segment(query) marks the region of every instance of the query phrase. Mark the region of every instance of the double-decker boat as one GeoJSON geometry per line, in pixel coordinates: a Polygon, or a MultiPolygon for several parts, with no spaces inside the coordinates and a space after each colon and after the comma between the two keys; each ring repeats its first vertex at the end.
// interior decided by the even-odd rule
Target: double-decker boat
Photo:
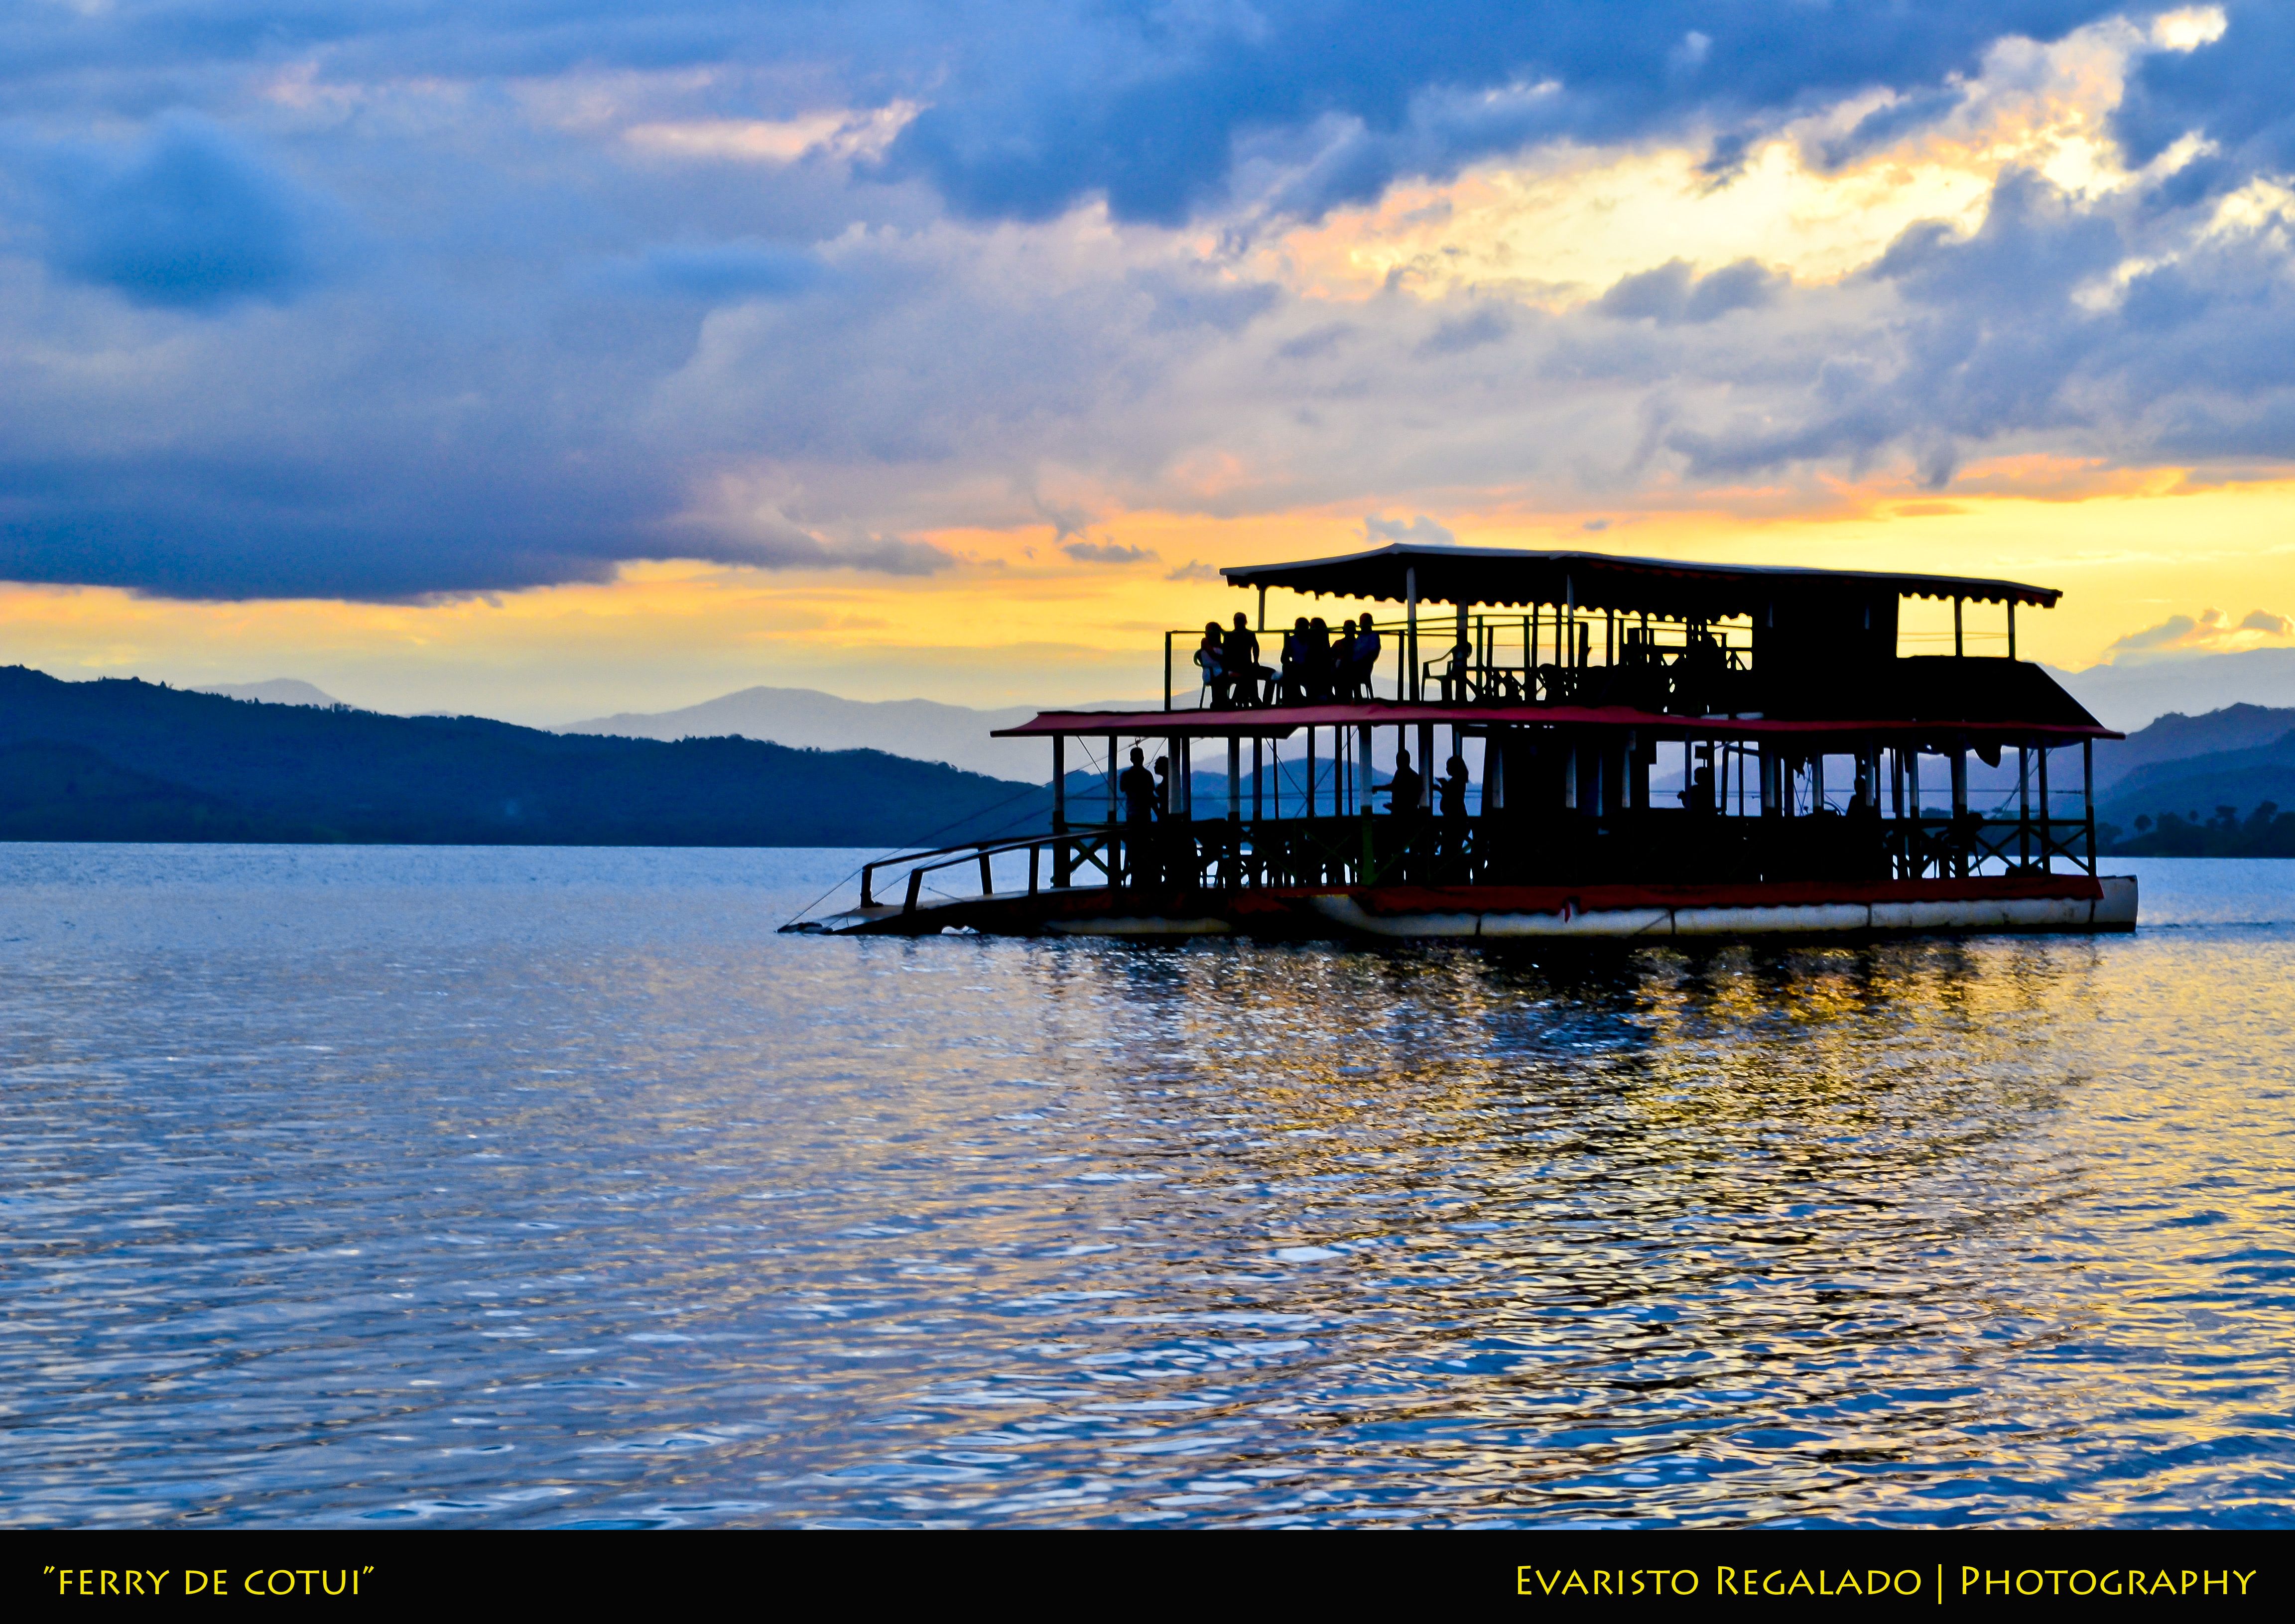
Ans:
{"type": "Polygon", "coordinates": [[[2136,920],[2136,880],[2097,872],[2093,742],[2115,738],[2038,665],[2015,657],[2016,609],[2054,607],[2061,593],[2013,582],[1905,574],[1715,565],[1573,552],[1398,544],[1331,559],[1222,570],[1230,587],[1255,590],[1262,649],[1268,590],[1402,608],[1399,621],[1362,614],[1381,648],[1368,677],[1320,654],[1321,632],[1298,638],[1281,667],[1240,670],[1234,639],[1199,656],[1205,680],[1190,698],[1172,686],[1177,633],[1167,633],[1162,710],[1048,713],[999,734],[1049,740],[1053,786],[1049,830],[886,859],[864,869],[859,906],[822,924],[832,932],[1505,939],[1855,936],[1887,934],[2128,931],[2136,920]],[[1909,597],[1952,602],[1952,653],[1900,654],[1899,607],[1909,597]],[[2002,609],[2001,652],[1969,655],[1971,605],[2002,609]],[[1131,748],[1169,763],[1152,797],[1120,775],[1131,748]],[[1393,796],[1398,750],[1416,763],[1393,796]]]}

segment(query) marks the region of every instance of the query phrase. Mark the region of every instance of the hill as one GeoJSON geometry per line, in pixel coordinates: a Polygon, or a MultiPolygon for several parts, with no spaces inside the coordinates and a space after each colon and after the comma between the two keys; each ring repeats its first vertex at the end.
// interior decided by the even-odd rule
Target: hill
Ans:
{"type": "Polygon", "coordinates": [[[2195,715],[2169,712],[2121,740],[2100,740],[2095,748],[2096,785],[2100,799],[2116,796],[2117,787],[2142,771],[2163,763],[2266,747],[2295,730],[2295,708],[2268,707],[2242,703],[2195,715]]]}
{"type": "Polygon", "coordinates": [[[2070,671],[2047,666],[2050,673],[2106,725],[2131,732],[2174,711],[2197,715],[2249,701],[2271,706],[2295,706],[2295,649],[2259,649],[2237,652],[2144,660],[2070,671]]]}
{"type": "Polygon", "coordinates": [[[2099,817],[2130,833],[2117,844],[2114,851],[2128,855],[2295,855],[2295,815],[2278,816],[2279,807],[2295,808],[2295,730],[2289,730],[2263,745],[2159,762],[2131,771],[2099,797],[2099,817]]]}
{"type": "MultiPolygon", "coordinates": [[[[837,749],[864,747],[1022,781],[1049,781],[1050,763],[1049,746],[1041,739],[1000,739],[989,737],[992,730],[1025,722],[1044,707],[1033,706],[983,710],[927,700],[857,701],[812,690],[753,687],[682,709],[653,714],[625,713],[565,724],[557,732],[662,739],[734,735],[798,747],[837,749]]],[[[1074,708],[1155,708],[1159,699],[1120,707],[1112,702],[1074,708]]]]}
{"type": "Polygon", "coordinates": [[[68,682],[17,666],[0,670],[0,838],[39,840],[296,840],[422,844],[889,846],[974,838],[1044,823],[1049,791],[870,750],[812,751],[746,739],[695,739],[674,742],[555,733],[476,718],[396,717],[347,708],[255,703],[126,680],[68,682]]]}

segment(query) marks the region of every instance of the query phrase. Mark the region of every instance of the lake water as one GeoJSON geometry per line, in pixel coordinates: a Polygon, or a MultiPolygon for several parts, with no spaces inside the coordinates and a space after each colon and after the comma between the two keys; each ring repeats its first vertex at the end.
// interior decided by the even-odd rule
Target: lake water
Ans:
{"type": "Polygon", "coordinates": [[[1552,953],[778,936],[774,928],[856,861],[846,853],[0,846],[0,1522],[12,1524],[2073,1523],[2284,1524],[2295,1512],[2295,1161],[2288,1037],[2295,995],[2295,863],[2138,861],[2146,924],[2133,938],[1911,942],[1869,947],[1552,953]]]}

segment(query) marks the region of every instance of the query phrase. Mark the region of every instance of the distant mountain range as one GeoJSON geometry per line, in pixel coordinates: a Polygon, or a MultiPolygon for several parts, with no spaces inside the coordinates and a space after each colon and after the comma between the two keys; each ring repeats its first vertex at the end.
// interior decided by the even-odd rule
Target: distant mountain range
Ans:
{"type": "Polygon", "coordinates": [[[2295,649],[2268,649],[2178,657],[2160,657],[2070,672],[2046,666],[2048,673],[2107,726],[2132,732],[2173,713],[2198,716],[2241,705],[2295,707],[2295,649]]]}
{"type": "Polygon", "coordinates": [[[340,706],[251,702],[128,680],[67,682],[17,666],[0,670],[0,839],[586,845],[890,846],[962,840],[1045,825],[1050,791],[871,750],[811,751],[732,737],[672,742],[549,732],[475,718],[396,717],[340,706]]]}
{"type": "MultiPolygon", "coordinates": [[[[1046,739],[993,739],[991,731],[1027,722],[1043,707],[1031,706],[984,710],[920,699],[873,702],[852,700],[812,690],[754,687],[682,709],[650,714],[626,713],[562,725],[556,732],[665,739],[734,735],[804,748],[835,749],[870,748],[1007,779],[1048,782],[1051,775],[1050,748],[1046,739]]],[[[1066,709],[1156,709],[1162,700],[1095,702],[1066,709]]]]}
{"type": "MultiPolygon", "coordinates": [[[[74,684],[18,667],[0,673],[0,839],[316,840],[573,844],[870,845],[964,838],[1044,826],[1049,812],[1046,743],[987,737],[1034,714],[1032,707],[984,710],[926,701],[858,702],[808,690],[753,688],[682,710],[602,717],[546,731],[475,718],[388,716],[339,705],[316,686],[289,678],[193,691],[116,679],[74,684]]],[[[2295,708],[2238,703],[2192,715],[2173,711],[2095,750],[2099,821],[2114,827],[2123,852],[2256,850],[2281,806],[2295,810],[2295,708]]],[[[1104,816],[1105,773],[1088,750],[1072,751],[1067,802],[1077,822],[1104,816]]],[[[1971,789],[1995,798],[2015,789],[2013,755],[1992,769],[1972,763],[1971,789]]],[[[1226,805],[1226,781],[1214,769],[1194,774],[1197,807],[1214,814],[1226,805]]],[[[1286,766],[1285,810],[1298,798],[1295,762],[1286,766]]],[[[1076,708],[1153,709],[1145,700],[1076,708]]],[[[2295,855],[2295,821],[2283,836],[2295,855]]]]}

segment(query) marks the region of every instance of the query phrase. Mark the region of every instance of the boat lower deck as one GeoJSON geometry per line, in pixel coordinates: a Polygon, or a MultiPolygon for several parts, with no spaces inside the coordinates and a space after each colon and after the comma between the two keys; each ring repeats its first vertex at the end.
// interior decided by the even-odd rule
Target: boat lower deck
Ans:
{"type": "Polygon", "coordinates": [[[1148,938],[1230,934],[1280,939],[1649,940],[1683,938],[1862,937],[1922,934],[2085,933],[2133,930],[2137,917],[2136,881],[2131,877],[2022,876],[1858,882],[1806,881],[1701,885],[1296,886],[1209,890],[1125,886],[1068,887],[855,910],[822,924],[832,934],[927,934],[953,929],[992,934],[1067,934],[1148,938]]]}

